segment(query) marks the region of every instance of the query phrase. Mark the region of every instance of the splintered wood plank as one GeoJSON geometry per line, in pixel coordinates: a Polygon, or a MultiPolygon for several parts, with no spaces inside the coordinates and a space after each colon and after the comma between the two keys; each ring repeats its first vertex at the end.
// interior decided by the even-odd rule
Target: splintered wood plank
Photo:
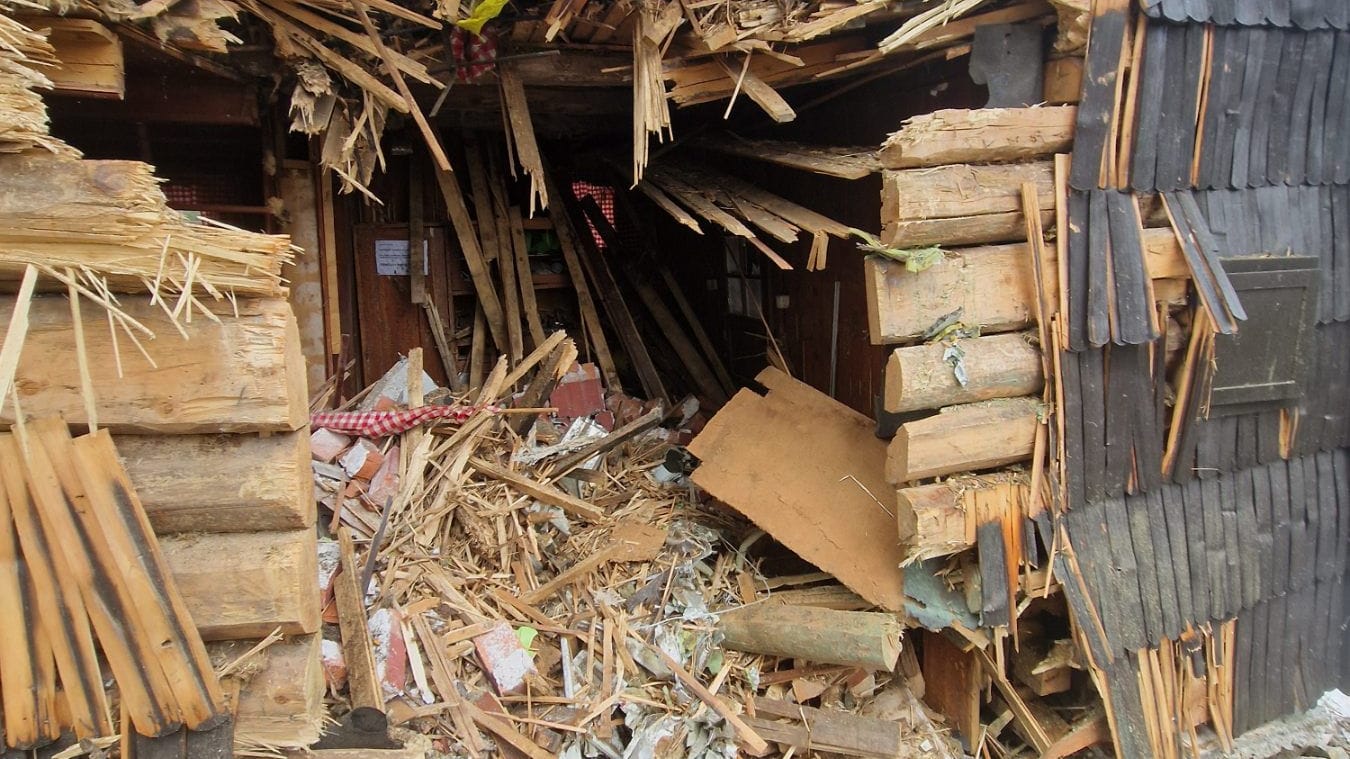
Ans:
{"type": "Polygon", "coordinates": [[[689,446],[703,462],[693,474],[695,483],[751,520],[804,559],[830,573],[867,600],[893,611],[903,608],[902,550],[895,541],[878,541],[875,536],[895,533],[894,518],[880,500],[892,491],[884,479],[885,443],[876,438],[874,422],[772,368],[762,371],[756,380],[770,389],[765,397],[747,389],[736,394],[689,446]]]}
{"type": "Polygon", "coordinates": [[[572,496],[552,485],[535,481],[522,474],[504,468],[480,459],[470,459],[470,464],[474,469],[487,476],[505,483],[515,489],[543,503],[555,506],[574,516],[592,521],[598,521],[605,515],[599,508],[587,502],[572,496]]]}
{"type": "MultiPolygon", "coordinates": [[[[181,338],[158,305],[152,305],[148,297],[121,296],[121,309],[156,332],[156,339],[141,341],[155,365],[148,363],[125,338],[120,341],[120,363],[124,376],[118,377],[119,352],[100,309],[81,309],[91,378],[96,389],[100,425],[118,431],[166,433],[271,431],[284,433],[301,428],[308,418],[305,366],[296,323],[289,304],[283,300],[239,301],[239,317],[221,318],[220,324],[199,316],[184,327],[190,339],[181,338]]],[[[30,324],[25,349],[19,361],[14,386],[26,415],[36,417],[60,414],[71,424],[88,424],[76,362],[50,360],[69,352],[71,344],[70,308],[64,296],[34,297],[29,313],[30,324]]],[[[12,296],[0,296],[0,321],[7,321],[17,302],[12,296]]],[[[0,426],[14,423],[14,409],[6,407],[0,417],[0,426]]]]}
{"type": "Polygon", "coordinates": [[[932,476],[993,468],[1028,459],[1032,453],[1041,404],[1037,398],[1014,398],[987,401],[944,408],[938,414],[903,424],[889,447],[886,472],[888,481],[897,485],[932,476]]]}
{"type": "Polygon", "coordinates": [[[290,531],[220,534],[185,534],[160,537],[161,551],[203,640],[261,638],[280,627],[283,634],[304,634],[316,631],[319,625],[319,596],[314,587],[317,570],[317,538],[312,528],[290,531]],[[222,587],[232,588],[229,594],[220,593],[222,587]]]}
{"type": "Polygon", "coordinates": [[[0,343],[0,410],[4,409],[16,376],[29,328],[29,313],[38,277],[38,270],[30,264],[25,267],[24,273],[15,302],[9,309],[6,332],[3,343],[0,343]]]}
{"type": "Polygon", "coordinates": [[[584,247],[582,260],[613,327],[619,335],[630,360],[633,364],[646,395],[650,399],[669,400],[663,383],[615,277],[606,258],[606,253],[618,254],[621,248],[617,233],[609,223],[593,197],[587,196],[578,200],[583,214],[602,235],[605,242],[604,250],[591,239],[584,247]]]}
{"type": "Polygon", "coordinates": [[[311,478],[309,435],[305,430],[279,435],[264,436],[245,434],[144,436],[126,435],[116,437],[117,449],[156,532],[232,532],[294,529],[313,525],[316,515],[311,478]]]}
{"type": "Polygon", "coordinates": [[[55,738],[59,731],[52,709],[55,705],[44,697],[54,685],[44,674],[43,669],[51,667],[49,649],[44,659],[40,654],[41,646],[36,638],[41,636],[36,608],[30,605],[34,595],[31,579],[20,550],[6,487],[0,489],[0,612],[12,627],[7,633],[7,645],[0,647],[0,700],[4,705],[4,739],[7,746],[26,749],[55,738]]]}
{"type": "Polygon", "coordinates": [[[420,131],[439,172],[451,172],[452,168],[437,135],[431,126],[405,80],[401,69],[384,42],[368,13],[366,2],[362,0],[349,0],[385,69],[385,73],[393,80],[400,95],[420,131]]]}
{"type": "Polygon", "coordinates": [[[748,97],[776,122],[784,123],[793,121],[797,115],[790,105],[775,89],[752,70],[750,66],[752,55],[747,52],[747,58],[742,66],[736,67],[725,58],[719,55],[718,60],[728,78],[748,97]]]}
{"type": "Polygon", "coordinates": [[[1095,189],[1104,186],[1108,179],[1105,167],[1113,165],[1109,141],[1116,115],[1120,86],[1119,72],[1123,64],[1123,48],[1126,35],[1128,0],[1105,0],[1094,4],[1092,25],[1083,80],[1084,90],[1078,108],[1070,185],[1077,190],[1095,189]]]}
{"type": "Polygon", "coordinates": [[[546,179],[549,194],[557,200],[548,209],[548,214],[558,238],[571,283],[576,295],[587,342],[594,350],[606,383],[606,388],[611,392],[623,392],[623,387],[591,292],[581,260],[581,241],[568,213],[563,209],[564,203],[551,174],[547,174],[546,179]]]}
{"type": "Polygon", "coordinates": [[[542,158],[536,140],[534,127],[523,84],[511,65],[497,67],[503,106],[509,131],[508,137],[513,145],[516,159],[530,179],[528,216],[533,217],[536,208],[546,208],[549,204],[549,194],[546,188],[542,158]]]}
{"type": "Polygon", "coordinates": [[[1076,108],[1071,105],[1027,108],[948,109],[914,117],[906,121],[900,130],[891,134],[878,155],[883,166],[889,170],[950,164],[1011,162],[1043,158],[1068,150],[1072,144],[1076,108]]]}
{"type": "Polygon", "coordinates": [[[517,282],[521,292],[521,306],[532,345],[537,346],[544,342],[546,334],[542,324],[528,252],[528,248],[519,209],[512,207],[508,211],[517,282]]]}
{"type": "Polygon", "coordinates": [[[69,712],[62,718],[78,736],[91,737],[110,734],[109,712],[90,624],[77,581],[68,563],[71,558],[65,550],[52,550],[61,544],[49,534],[39,515],[40,507],[36,492],[26,485],[29,479],[25,457],[18,440],[9,434],[0,434],[0,481],[6,490],[24,560],[35,591],[37,612],[45,638],[50,643],[61,685],[63,708],[69,712]]]}
{"type": "Polygon", "coordinates": [[[153,591],[146,597],[133,595],[117,558],[104,538],[109,537],[99,523],[73,457],[72,443],[64,423],[57,417],[28,422],[26,474],[42,528],[51,544],[64,546],[64,570],[58,567],[58,577],[83,599],[86,612],[138,733],[147,736],[162,736],[176,731],[182,726],[182,708],[156,655],[167,626],[146,627],[145,605],[155,604],[153,591]]]}
{"type": "MultiPolygon", "coordinates": [[[[155,646],[154,659],[141,661],[145,667],[161,666],[188,728],[195,731],[213,731],[229,720],[224,698],[202,642],[161,555],[145,511],[119,459],[113,442],[106,430],[76,439],[73,445],[78,474],[93,520],[86,514],[80,514],[87,534],[103,536],[128,588],[135,615],[155,646]]],[[[65,436],[64,424],[55,429],[65,436]]]]}
{"type": "Polygon", "coordinates": [[[722,153],[767,162],[809,172],[850,180],[861,179],[879,171],[881,167],[873,148],[857,148],[821,146],[766,140],[750,140],[732,136],[724,138],[700,140],[698,146],[722,153]]]}

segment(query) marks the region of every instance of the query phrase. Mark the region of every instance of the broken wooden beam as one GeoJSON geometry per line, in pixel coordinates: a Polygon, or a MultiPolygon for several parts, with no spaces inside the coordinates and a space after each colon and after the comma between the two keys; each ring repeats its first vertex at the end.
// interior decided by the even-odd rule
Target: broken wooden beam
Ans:
{"type": "Polygon", "coordinates": [[[1043,381],[1040,351],[1032,342],[1035,336],[1029,332],[992,335],[900,348],[893,351],[886,364],[883,402],[887,412],[900,413],[999,398],[1033,395],[1042,389],[1043,381]]]}
{"type": "Polygon", "coordinates": [[[1000,163],[1044,158],[1069,149],[1072,143],[1076,111],[1072,106],[968,109],[945,109],[911,118],[887,139],[878,155],[881,163],[888,170],[970,163],[1000,163]]]}
{"type": "Polygon", "coordinates": [[[805,660],[819,663],[855,666],[870,670],[892,671],[900,654],[902,627],[894,615],[874,612],[838,611],[823,608],[774,604],[755,604],[732,610],[719,616],[719,629],[724,636],[722,645],[728,649],[805,660]]]}
{"type": "MultiPolygon", "coordinates": [[[[305,364],[295,319],[288,301],[277,299],[239,300],[239,317],[223,314],[219,323],[200,316],[182,325],[189,339],[182,339],[159,306],[146,297],[121,297],[120,309],[154,331],[156,338],[140,340],[153,365],[140,354],[125,335],[113,337],[101,308],[82,308],[85,344],[101,427],[117,432],[185,433],[204,432],[288,432],[304,426],[308,419],[305,364]]],[[[70,354],[73,345],[71,311],[64,296],[34,297],[29,312],[29,329],[14,382],[24,413],[32,417],[60,415],[75,426],[88,423],[76,362],[51,358],[70,354]]],[[[3,295],[0,299],[0,324],[8,321],[16,299],[3,295]]],[[[14,424],[13,404],[7,404],[0,415],[0,426],[14,424]]]]}
{"type": "Polygon", "coordinates": [[[1020,191],[1021,183],[1030,182],[1036,186],[1042,212],[1042,223],[1048,229],[1054,225],[1055,196],[1052,163],[1048,161],[987,166],[960,164],[914,169],[888,170],[883,173],[882,204],[883,242],[889,246],[904,248],[934,245],[962,245],[1025,240],[1020,191]]]}
{"type": "Polygon", "coordinates": [[[888,448],[887,477],[892,484],[898,485],[929,477],[960,472],[990,469],[1025,460],[1031,457],[1040,411],[1040,402],[1036,397],[994,400],[943,408],[938,414],[903,424],[888,448]]]}
{"type": "Polygon", "coordinates": [[[289,530],[313,525],[316,516],[311,473],[309,435],[305,430],[269,436],[246,434],[192,435],[121,435],[116,438],[117,449],[157,534],[197,532],[228,532],[289,530]]]}
{"type": "Polygon", "coordinates": [[[317,573],[317,538],[312,528],[289,531],[216,534],[183,534],[160,537],[160,546],[195,624],[204,640],[223,640],[265,637],[279,627],[284,635],[311,633],[319,628],[319,596],[315,588],[317,573]]]}

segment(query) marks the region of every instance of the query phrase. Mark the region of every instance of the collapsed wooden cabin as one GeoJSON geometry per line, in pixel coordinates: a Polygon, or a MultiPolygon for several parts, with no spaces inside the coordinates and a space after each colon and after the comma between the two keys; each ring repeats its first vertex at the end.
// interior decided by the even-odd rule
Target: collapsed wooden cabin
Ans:
{"type": "MultiPolygon", "coordinates": [[[[0,600],[15,633],[0,649],[4,756],[585,756],[1156,756],[1245,751],[1270,721],[1310,710],[1344,720],[1323,694],[1350,686],[1346,554],[1350,541],[1350,343],[1350,17],[1340,1],[1053,0],[800,2],[274,0],[56,3],[0,0],[0,572],[0,600]]],[[[1286,748],[1337,740],[1306,726],[1273,741],[1286,748]]]]}

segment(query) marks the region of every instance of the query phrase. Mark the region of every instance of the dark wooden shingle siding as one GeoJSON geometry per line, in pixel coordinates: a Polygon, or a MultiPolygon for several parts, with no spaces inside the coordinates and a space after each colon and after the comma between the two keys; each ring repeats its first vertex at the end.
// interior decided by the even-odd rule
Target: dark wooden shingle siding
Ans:
{"type": "MultiPolygon", "coordinates": [[[[1177,485],[1167,485],[1147,494],[1108,498],[1073,509],[1066,517],[1069,538],[1086,586],[1065,585],[1077,602],[1094,606],[1103,622],[1109,646],[1116,654],[1159,645],[1163,639],[1176,639],[1187,627],[1239,617],[1276,599],[1344,581],[1350,544],[1350,449],[1337,449],[1259,465],[1177,485]]],[[[1298,634],[1313,639],[1330,629],[1310,617],[1298,634]]]]}

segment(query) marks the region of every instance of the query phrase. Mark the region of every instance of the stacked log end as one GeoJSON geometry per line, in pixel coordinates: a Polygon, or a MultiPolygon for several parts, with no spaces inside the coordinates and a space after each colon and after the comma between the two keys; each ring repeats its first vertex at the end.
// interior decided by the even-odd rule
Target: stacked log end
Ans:
{"type": "Polygon", "coordinates": [[[1053,156],[1071,149],[1076,107],[1068,106],[940,111],[911,119],[883,145],[882,240],[892,248],[942,247],[944,259],[917,273],[894,261],[873,256],[865,265],[871,342],[893,349],[885,366],[882,404],[887,412],[907,415],[888,449],[886,477],[896,491],[898,532],[908,562],[956,553],[974,545],[978,522],[989,515],[988,508],[975,509],[975,500],[1015,508],[1025,496],[1025,464],[1031,460],[1042,413],[1041,398],[1045,380],[1037,327],[1038,294],[1033,246],[1027,242],[1022,189],[1027,183],[1034,187],[1044,228],[1053,230],[1057,203],[1053,156]]]}
{"type": "MultiPolygon", "coordinates": [[[[301,747],[317,739],[322,717],[322,683],[318,673],[320,609],[306,386],[295,319],[284,297],[240,300],[237,313],[221,308],[218,322],[196,315],[183,337],[147,295],[120,295],[121,308],[156,334],[142,341],[145,356],[122,334],[115,346],[103,310],[85,304],[81,319],[100,426],[112,430],[119,453],[142,502],[196,626],[205,641],[238,641],[243,650],[278,628],[286,638],[249,666],[248,680],[233,684],[238,690],[235,736],[243,743],[301,747]]],[[[74,332],[69,301],[62,295],[35,296],[29,309],[30,327],[13,384],[28,419],[61,414],[78,432],[88,422],[74,350],[74,332]]],[[[7,321],[16,298],[0,295],[0,323],[7,321]]],[[[13,404],[7,404],[0,424],[13,424],[13,404]]]]}

